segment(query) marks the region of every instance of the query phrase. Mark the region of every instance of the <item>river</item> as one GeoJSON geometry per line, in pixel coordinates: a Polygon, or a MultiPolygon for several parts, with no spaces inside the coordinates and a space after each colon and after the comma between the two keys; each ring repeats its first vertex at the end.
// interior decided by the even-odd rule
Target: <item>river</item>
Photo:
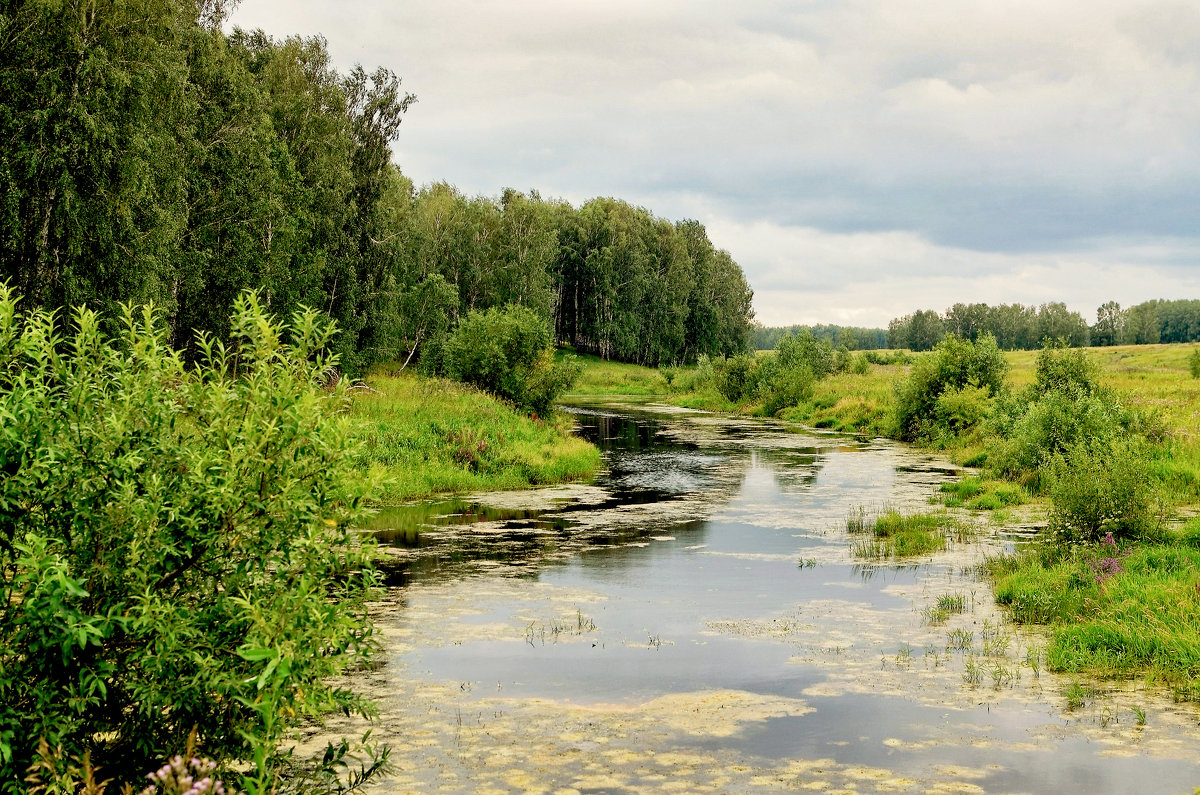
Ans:
{"type": "MultiPolygon", "coordinates": [[[[777,791],[1190,793],[1200,782],[1200,711],[1136,681],[1096,685],[1045,672],[1040,634],[1007,624],[978,568],[984,558],[1020,544],[1027,533],[964,512],[977,531],[940,553],[901,562],[863,562],[853,556],[845,521],[857,511],[927,511],[939,484],[960,474],[943,460],[888,441],[789,431],[774,423],[643,405],[573,407],[582,434],[603,448],[606,470],[591,484],[482,495],[382,512],[372,526],[388,551],[386,596],[375,612],[386,650],[382,663],[353,682],[378,698],[381,715],[373,736],[392,746],[396,771],[377,788],[389,792],[764,792],[777,791]],[[962,607],[949,615],[933,611],[940,597],[962,607]]],[[[358,727],[333,723],[334,732],[358,727]]]]}

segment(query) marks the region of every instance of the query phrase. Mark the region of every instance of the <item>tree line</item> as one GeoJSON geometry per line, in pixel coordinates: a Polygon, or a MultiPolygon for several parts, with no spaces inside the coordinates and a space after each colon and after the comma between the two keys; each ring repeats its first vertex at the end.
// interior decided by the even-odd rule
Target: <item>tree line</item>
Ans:
{"type": "Polygon", "coordinates": [[[752,292],[729,253],[716,249],[698,221],[670,222],[620,200],[600,197],[579,207],[510,189],[497,198],[465,196],[447,183],[417,188],[392,161],[390,147],[414,98],[390,69],[335,71],[322,37],[273,39],[260,31],[221,32],[227,0],[104,0],[94,4],[17,2],[0,19],[0,272],[30,309],[88,305],[113,318],[117,304],[152,302],[163,310],[171,344],[195,355],[194,331],[227,336],[233,301],[246,288],[257,289],[268,311],[284,318],[306,305],[331,315],[341,331],[334,345],[345,370],[358,373],[375,360],[411,361],[439,344],[468,313],[509,306],[527,307],[545,321],[560,341],[601,356],[652,365],[741,352],[749,340],[752,292]]]}
{"type": "Polygon", "coordinates": [[[1080,313],[1071,311],[1060,301],[1037,306],[1017,304],[988,305],[984,303],[957,303],[942,314],[932,310],[921,310],[890,321],[886,335],[888,347],[931,351],[944,337],[951,335],[974,342],[986,333],[993,336],[1001,349],[1038,349],[1046,341],[1061,341],[1073,347],[1200,341],[1200,300],[1152,300],[1124,309],[1115,301],[1106,302],[1097,309],[1096,322],[1090,325],[1080,313]]]}
{"type": "Polygon", "coordinates": [[[844,326],[829,324],[817,324],[815,325],[796,325],[781,327],[755,326],[751,334],[751,345],[756,350],[774,350],[783,337],[809,334],[818,340],[825,342],[835,348],[844,348],[848,350],[876,350],[888,347],[887,333],[884,329],[844,326]]]}

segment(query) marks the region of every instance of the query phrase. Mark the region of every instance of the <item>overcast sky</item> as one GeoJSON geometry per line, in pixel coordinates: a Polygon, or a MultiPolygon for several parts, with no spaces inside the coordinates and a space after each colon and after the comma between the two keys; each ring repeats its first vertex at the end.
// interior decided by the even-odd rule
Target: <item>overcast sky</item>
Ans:
{"type": "Polygon", "coordinates": [[[743,268],[754,291],[757,319],[767,325],[823,322],[877,327],[916,308],[943,311],[954,302],[1037,303],[1062,300],[1094,323],[1096,307],[1110,299],[1127,306],[1151,298],[1200,298],[1200,16],[1196,3],[1111,0],[808,0],[804,2],[677,0],[243,0],[231,23],[277,36],[322,34],[338,68],[387,66],[416,97],[393,147],[397,163],[419,184],[445,180],[468,194],[498,195],[507,186],[581,203],[597,195],[620,197],[670,219],[697,218],[743,268]]]}

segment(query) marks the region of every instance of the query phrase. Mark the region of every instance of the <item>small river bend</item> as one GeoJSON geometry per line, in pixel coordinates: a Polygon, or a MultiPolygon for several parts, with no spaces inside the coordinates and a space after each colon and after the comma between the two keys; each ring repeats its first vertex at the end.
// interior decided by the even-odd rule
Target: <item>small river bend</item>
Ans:
{"type": "Polygon", "coordinates": [[[1040,662],[1042,636],[1007,624],[977,566],[985,557],[1020,543],[1024,534],[963,513],[980,531],[945,552],[899,563],[865,563],[852,556],[845,520],[855,509],[925,511],[939,484],[959,474],[944,461],[891,442],[788,431],[776,424],[645,405],[573,406],[580,433],[603,448],[606,470],[591,484],[482,495],[385,511],[372,526],[388,551],[386,597],[376,611],[386,650],[382,664],[353,682],[379,698],[381,717],[373,736],[392,746],[397,769],[379,791],[603,793],[784,791],[1189,793],[1200,784],[1200,711],[1135,682],[1111,684],[1071,704],[1064,694],[1072,681],[1046,672],[1040,662]],[[940,596],[962,598],[965,610],[939,620],[930,611],[940,596]]]}

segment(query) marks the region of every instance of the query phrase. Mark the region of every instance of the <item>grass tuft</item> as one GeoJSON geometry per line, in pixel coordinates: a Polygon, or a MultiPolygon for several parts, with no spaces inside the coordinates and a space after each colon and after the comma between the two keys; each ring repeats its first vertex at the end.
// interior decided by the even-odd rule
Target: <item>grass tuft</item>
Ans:
{"type": "Polygon", "coordinates": [[[866,538],[856,538],[852,543],[852,552],[858,557],[876,560],[894,558],[902,558],[928,554],[946,549],[951,536],[961,539],[966,531],[960,523],[944,512],[931,513],[903,514],[890,508],[870,521],[866,517],[865,508],[852,511],[847,521],[847,531],[853,535],[866,535],[866,538]]]}

